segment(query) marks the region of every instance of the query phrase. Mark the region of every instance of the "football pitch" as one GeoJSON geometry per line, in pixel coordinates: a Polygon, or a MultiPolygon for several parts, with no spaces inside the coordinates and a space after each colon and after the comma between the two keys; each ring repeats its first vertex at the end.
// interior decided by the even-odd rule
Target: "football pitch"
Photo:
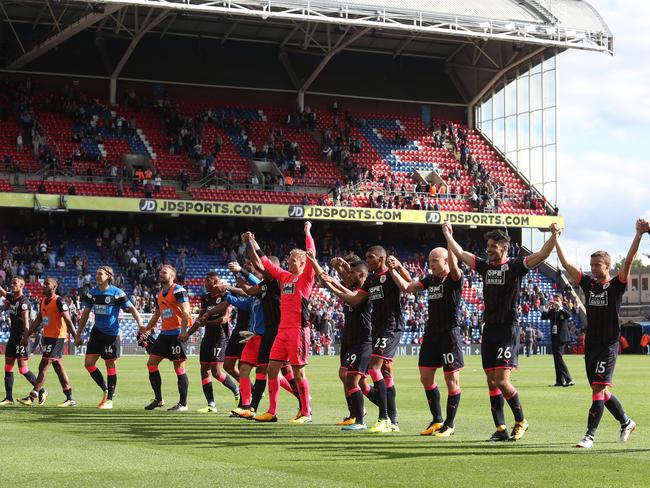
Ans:
{"type": "MultiPolygon", "coordinates": [[[[485,441],[494,430],[479,357],[468,357],[461,378],[462,398],[457,417],[456,435],[448,439],[418,436],[431,418],[419,380],[416,357],[400,357],[395,360],[400,432],[382,435],[342,431],[333,424],[347,414],[342,389],[337,377],[338,357],[314,357],[308,369],[313,401],[314,423],[305,425],[287,424],[296,411],[296,401],[282,390],[278,424],[260,424],[227,416],[234,404],[232,394],[218,382],[213,383],[219,414],[199,414],[194,411],[205,405],[196,356],[187,360],[190,379],[189,412],[143,411],[143,407],[152,397],[144,356],[121,358],[114,410],[97,410],[100,392],[83,367],[82,357],[65,358],[78,408],[56,408],[63,398],[55,373],[51,369],[46,383],[50,396],[45,406],[24,407],[18,404],[0,410],[1,451],[0,464],[0,487],[25,486],[182,486],[199,487],[244,486],[295,487],[374,486],[470,486],[474,487],[529,486],[560,487],[649,486],[650,452],[648,394],[649,356],[619,356],[613,390],[639,427],[627,444],[618,444],[618,424],[606,410],[592,451],[572,448],[585,432],[587,411],[591,402],[581,356],[565,356],[577,386],[570,388],[548,387],[554,380],[552,356],[520,357],[520,369],[514,376],[531,429],[520,442],[491,444],[485,441]]],[[[163,390],[168,407],[177,401],[176,379],[170,363],[162,363],[163,390]]],[[[24,396],[29,390],[27,382],[16,373],[14,397],[24,396]]],[[[376,407],[366,401],[369,423],[376,421],[376,407]]],[[[441,385],[443,413],[447,389],[441,385]]],[[[34,356],[29,365],[35,370],[39,358],[34,356]]],[[[506,417],[512,425],[512,416],[506,404],[506,417]]]]}

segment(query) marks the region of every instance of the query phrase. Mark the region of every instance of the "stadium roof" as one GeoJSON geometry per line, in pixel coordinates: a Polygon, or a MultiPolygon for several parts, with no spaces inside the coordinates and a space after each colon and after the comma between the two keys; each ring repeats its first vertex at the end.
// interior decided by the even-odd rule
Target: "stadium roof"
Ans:
{"type": "Polygon", "coordinates": [[[605,22],[587,2],[580,0],[366,0],[140,0],[0,0],[1,27],[5,41],[5,68],[15,71],[44,70],[38,60],[44,54],[66,44],[89,42],[89,35],[109,41],[121,48],[117,63],[109,67],[103,75],[114,80],[122,77],[130,68],[129,60],[144,39],[173,37],[181,44],[181,38],[216,40],[221,45],[259,45],[274,46],[291,82],[286,88],[306,93],[333,58],[342,53],[364,53],[368,55],[389,55],[393,59],[407,57],[432,59],[443,67],[437,70],[445,74],[456,87],[461,105],[473,105],[496,79],[515,67],[534,58],[552,55],[567,49],[579,49],[613,53],[613,38],[605,22]],[[300,73],[301,66],[292,68],[292,62],[300,64],[300,56],[310,56],[317,61],[300,73]]]}

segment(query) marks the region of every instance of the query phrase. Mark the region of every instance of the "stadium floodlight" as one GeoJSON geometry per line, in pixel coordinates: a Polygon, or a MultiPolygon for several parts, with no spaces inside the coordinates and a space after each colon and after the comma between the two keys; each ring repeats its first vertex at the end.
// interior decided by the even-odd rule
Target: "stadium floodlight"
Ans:
{"type": "Polygon", "coordinates": [[[567,37],[569,37],[574,38],[576,35],[577,34],[575,30],[566,30],[565,33],[567,37]]]}
{"type": "Polygon", "coordinates": [[[536,31],[536,26],[531,24],[529,24],[524,26],[524,29],[526,33],[531,33],[536,31]]]}
{"type": "Polygon", "coordinates": [[[514,31],[516,27],[514,23],[506,23],[504,27],[507,31],[514,31]]]}
{"type": "Polygon", "coordinates": [[[490,22],[484,21],[479,23],[478,22],[478,26],[487,32],[490,28],[490,22]]]}
{"type": "Polygon", "coordinates": [[[546,34],[550,36],[556,34],[557,30],[556,31],[556,27],[552,26],[547,26],[545,29],[546,34]]]}

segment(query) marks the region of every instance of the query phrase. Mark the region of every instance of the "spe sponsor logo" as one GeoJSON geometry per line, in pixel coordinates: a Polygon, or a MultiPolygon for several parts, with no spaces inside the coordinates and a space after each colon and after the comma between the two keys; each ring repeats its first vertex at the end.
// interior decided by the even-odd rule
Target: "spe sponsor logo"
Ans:
{"type": "Polygon", "coordinates": [[[426,217],[426,223],[432,224],[436,224],[440,223],[441,219],[440,213],[438,212],[427,212],[426,217]]]}
{"type": "Polygon", "coordinates": [[[140,211],[145,212],[155,212],[157,208],[157,204],[156,200],[150,199],[141,199],[139,203],[139,207],[140,211]]]}
{"type": "Polygon", "coordinates": [[[604,307],[608,306],[608,292],[605,291],[600,293],[596,293],[589,291],[588,303],[592,306],[604,307]]]}
{"type": "Polygon", "coordinates": [[[288,216],[294,218],[300,218],[304,217],[305,211],[304,207],[302,206],[290,205],[288,211],[288,216]]]}

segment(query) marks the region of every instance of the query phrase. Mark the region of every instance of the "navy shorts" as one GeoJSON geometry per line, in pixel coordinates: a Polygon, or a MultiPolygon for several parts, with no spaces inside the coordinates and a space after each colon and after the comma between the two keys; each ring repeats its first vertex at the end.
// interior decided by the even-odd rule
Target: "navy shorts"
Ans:
{"type": "Polygon", "coordinates": [[[425,330],[419,354],[418,366],[424,368],[429,368],[433,369],[442,368],[445,373],[449,373],[460,370],[464,367],[464,358],[462,350],[462,343],[459,329],[457,327],[451,330],[442,332],[432,332],[425,330]]]}

